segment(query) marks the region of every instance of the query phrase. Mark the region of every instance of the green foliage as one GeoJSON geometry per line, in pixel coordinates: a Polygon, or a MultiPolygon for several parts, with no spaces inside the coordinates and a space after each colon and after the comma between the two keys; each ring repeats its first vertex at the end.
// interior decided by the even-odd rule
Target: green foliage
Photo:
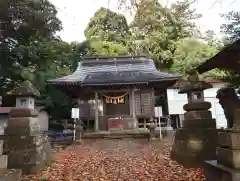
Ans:
{"type": "Polygon", "coordinates": [[[116,43],[105,41],[92,41],[91,44],[91,53],[89,54],[96,56],[111,56],[128,55],[127,50],[122,44],[116,43]]]}
{"type": "MultiPolygon", "coordinates": [[[[217,47],[213,46],[211,46],[205,42],[199,40],[193,39],[182,39],[177,43],[177,47],[175,52],[174,55],[174,62],[172,68],[171,66],[171,71],[175,73],[177,73],[184,76],[187,75],[188,71],[195,68],[208,59],[215,55],[218,51],[217,47]]],[[[223,79],[226,75],[225,71],[223,71],[215,69],[216,70],[210,71],[202,75],[205,79],[223,79]]]]}
{"type": "Polygon", "coordinates": [[[215,47],[212,47],[203,42],[200,41],[195,39],[182,39],[177,43],[177,47],[175,52],[174,53],[174,63],[172,67],[172,71],[174,72],[178,72],[182,74],[186,74],[189,69],[192,69],[196,67],[207,59],[211,57],[216,54],[217,50],[215,47]]]}
{"type": "Polygon", "coordinates": [[[236,12],[232,11],[226,14],[223,14],[222,17],[226,19],[224,20],[228,20],[227,21],[226,23],[222,24],[221,29],[221,31],[225,33],[226,34],[228,38],[227,39],[228,43],[230,43],[234,42],[240,38],[240,12],[236,12]]]}
{"type": "Polygon", "coordinates": [[[53,88],[47,88],[46,80],[60,76],[67,75],[72,71],[74,62],[68,60],[74,60],[78,51],[78,44],[75,43],[69,44],[54,36],[57,31],[61,30],[61,21],[56,17],[57,11],[53,4],[46,0],[30,1],[32,0],[15,0],[11,1],[5,0],[0,1],[0,23],[4,26],[0,26],[0,55],[1,59],[0,64],[0,71],[1,83],[0,94],[6,96],[6,92],[12,89],[25,80],[31,81],[41,94],[41,98],[47,108],[59,107],[58,113],[69,112],[69,100],[67,96],[53,88]]]}
{"type": "Polygon", "coordinates": [[[118,43],[126,44],[127,38],[129,35],[129,28],[126,19],[122,14],[116,13],[105,8],[100,8],[94,15],[89,22],[85,31],[85,35],[88,40],[95,39],[97,39],[101,41],[107,41],[111,42],[118,43]]]}
{"type": "MultiPolygon", "coordinates": [[[[69,115],[72,105],[70,97],[66,95],[52,86],[47,85],[46,80],[71,74],[76,69],[78,62],[82,60],[84,55],[98,56],[139,55],[144,54],[150,56],[155,62],[157,67],[183,75],[185,75],[186,71],[193,68],[206,59],[214,55],[222,47],[212,31],[207,32],[204,38],[205,42],[199,41],[195,38],[199,36],[199,32],[193,21],[200,17],[194,10],[190,8],[191,4],[188,0],[175,3],[170,8],[164,7],[156,0],[129,0],[130,4],[135,6],[136,10],[136,14],[132,23],[128,26],[126,18],[122,15],[105,8],[100,8],[91,19],[85,30],[86,41],[80,43],[76,42],[68,43],[55,36],[55,33],[62,29],[60,20],[56,17],[57,11],[55,7],[47,0],[40,0],[36,1],[28,0],[0,0],[0,7],[0,28],[0,55],[1,59],[0,64],[0,95],[3,95],[24,80],[28,80],[41,92],[41,100],[53,118],[65,117],[69,115]]],[[[222,26],[223,31],[233,40],[239,35],[239,15],[235,13],[229,13],[226,17],[233,21],[222,26]]],[[[215,77],[217,78],[225,76],[226,72],[215,70],[203,75],[206,77],[215,77]]],[[[234,78],[232,74],[228,73],[229,77],[234,78]]]]}
{"type": "Polygon", "coordinates": [[[87,41],[83,42],[82,46],[86,51],[86,55],[93,56],[110,56],[127,55],[128,53],[126,46],[127,40],[130,36],[130,33],[128,25],[126,19],[123,15],[113,12],[108,9],[104,8],[100,8],[94,15],[91,19],[85,31],[85,34],[87,41]]]}
{"type": "Polygon", "coordinates": [[[138,8],[134,20],[131,25],[131,31],[133,35],[131,41],[129,41],[128,48],[131,54],[140,54],[140,52],[148,55],[154,60],[157,67],[164,69],[169,69],[172,67],[174,59],[173,59],[176,48],[176,44],[179,40],[196,34],[195,31],[196,27],[192,20],[198,18],[199,16],[194,10],[190,10],[190,4],[188,1],[180,2],[173,4],[171,8],[167,8],[162,6],[157,0],[149,0],[147,1],[142,1],[138,4],[138,8]]]}
{"type": "MultiPolygon", "coordinates": [[[[221,31],[226,34],[226,36],[224,40],[224,45],[227,46],[232,43],[240,39],[240,12],[236,12],[232,11],[225,14],[223,14],[222,17],[225,18],[226,22],[221,27],[221,31]]],[[[238,87],[239,87],[240,83],[240,76],[234,72],[230,71],[226,71],[226,75],[228,75],[225,77],[226,81],[230,82],[230,84],[234,85],[238,87]]]]}
{"type": "Polygon", "coordinates": [[[0,30],[1,34],[0,39],[0,55],[1,59],[0,64],[1,90],[1,96],[9,89],[13,89],[15,83],[18,83],[24,80],[22,76],[22,69],[30,67],[34,67],[36,63],[40,64],[36,60],[32,55],[33,48],[43,37],[49,40],[52,38],[56,31],[61,30],[61,22],[56,17],[57,12],[55,8],[49,1],[45,0],[34,1],[26,0],[1,0],[0,5],[0,24],[1,22],[0,30]]]}

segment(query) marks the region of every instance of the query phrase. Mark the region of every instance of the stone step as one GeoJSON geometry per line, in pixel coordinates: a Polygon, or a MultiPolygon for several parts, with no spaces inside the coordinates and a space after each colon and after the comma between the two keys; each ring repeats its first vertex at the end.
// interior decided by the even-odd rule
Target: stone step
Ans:
{"type": "Polygon", "coordinates": [[[226,148],[217,147],[216,149],[216,153],[217,159],[219,163],[234,169],[238,169],[239,171],[240,167],[239,159],[240,157],[240,150],[233,150],[226,148]]]}
{"type": "Polygon", "coordinates": [[[21,181],[22,170],[20,169],[8,169],[10,170],[6,170],[5,173],[4,172],[1,176],[0,174],[0,181],[21,181]]]}
{"type": "Polygon", "coordinates": [[[208,160],[210,161],[205,161],[203,168],[204,168],[204,173],[206,181],[239,181],[240,179],[240,170],[234,169],[231,168],[224,165],[220,164],[215,160],[208,160]]]}

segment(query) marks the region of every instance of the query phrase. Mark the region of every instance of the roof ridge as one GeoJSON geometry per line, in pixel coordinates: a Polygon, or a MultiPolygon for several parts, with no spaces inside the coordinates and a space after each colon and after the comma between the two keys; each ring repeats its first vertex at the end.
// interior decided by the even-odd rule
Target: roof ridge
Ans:
{"type": "Polygon", "coordinates": [[[123,57],[125,56],[120,56],[118,57],[90,57],[84,58],[81,62],[82,64],[95,63],[101,63],[114,62],[112,63],[117,62],[129,62],[127,61],[135,62],[136,60],[140,61],[138,60],[148,61],[152,61],[151,59],[145,56],[129,56],[123,57]]]}

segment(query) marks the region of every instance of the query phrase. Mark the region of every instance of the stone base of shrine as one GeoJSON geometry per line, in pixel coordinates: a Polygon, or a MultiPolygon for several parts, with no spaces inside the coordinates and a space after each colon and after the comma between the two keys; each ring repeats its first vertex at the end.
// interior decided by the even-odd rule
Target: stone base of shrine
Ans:
{"type": "Polygon", "coordinates": [[[103,131],[88,133],[84,133],[83,136],[84,139],[105,139],[110,138],[114,139],[129,138],[149,138],[149,131],[145,130],[110,130],[112,131],[108,130],[110,131],[103,131]]]}
{"type": "Polygon", "coordinates": [[[204,172],[206,180],[207,181],[239,181],[240,179],[240,170],[230,168],[218,163],[216,160],[211,160],[213,161],[205,161],[204,164],[204,172]]]}

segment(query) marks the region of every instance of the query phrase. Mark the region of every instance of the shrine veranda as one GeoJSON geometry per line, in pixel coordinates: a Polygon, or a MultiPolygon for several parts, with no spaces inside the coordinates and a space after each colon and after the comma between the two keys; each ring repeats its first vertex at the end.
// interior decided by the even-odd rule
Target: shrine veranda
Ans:
{"type": "Polygon", "coordinates": [[[76,70],[73,74],[67,76],[54,79],[48,82],[52,84],[63,91],[72,96],[73,100],[76,100],[77,105],[80,109],[80,118],[87,126],[87,130],[91,129],[96,132],[114,130],[137,130],[142,124],[146,129],[146,120],[149,120],[154,114],[155,100],[156,96],[164,94],[167,88],[173,85],[177,82],[179,77],[175,75],[158,71],[153,61],[145,57],[135,57],[128,56],[124,57],[108,57],[100,58],[92,57],[86,58],[80,62],[76,70]],[[143,119],[143,123],[139,122],[143,119]]]}

